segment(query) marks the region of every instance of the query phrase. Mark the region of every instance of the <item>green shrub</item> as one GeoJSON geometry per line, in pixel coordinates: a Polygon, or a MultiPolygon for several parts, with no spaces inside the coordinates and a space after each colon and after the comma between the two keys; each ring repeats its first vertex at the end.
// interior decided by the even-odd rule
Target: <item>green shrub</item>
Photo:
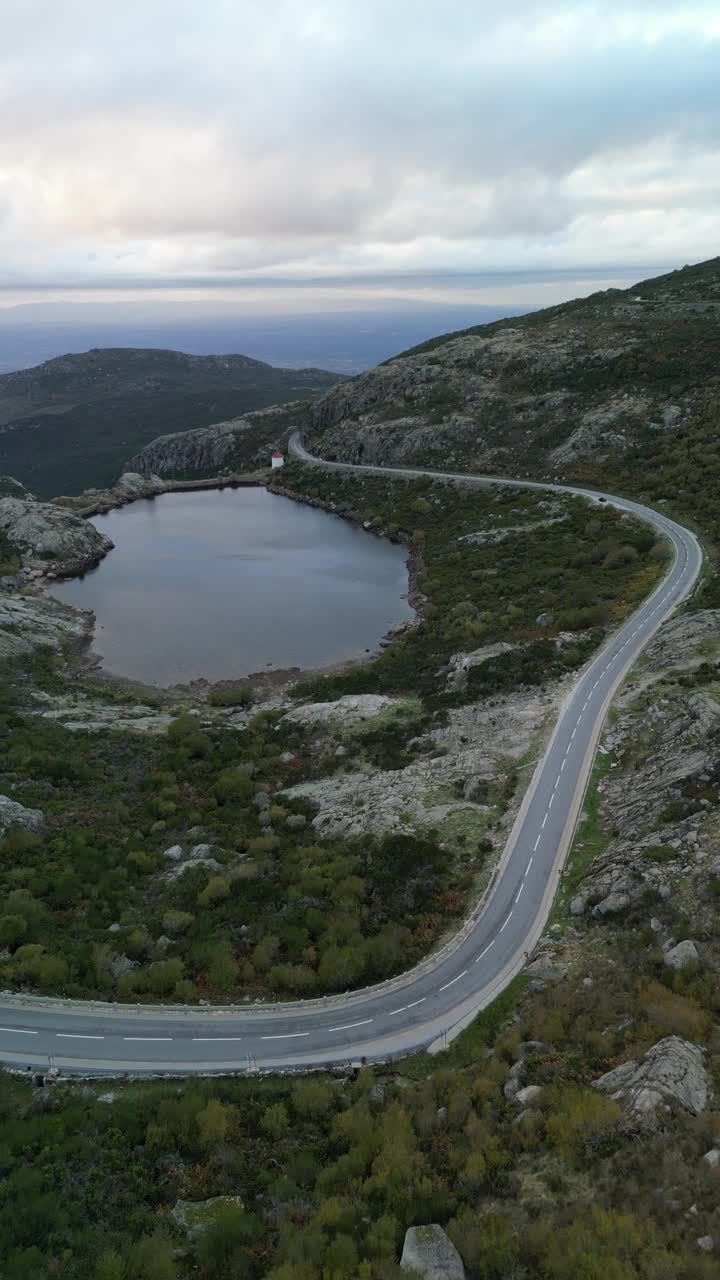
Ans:
{"type": "Polygon", "coordinates": [[[248,686],[242,685],[212,689],[208,695],[208,702],[211,706],[220,707],[247,707],[254,701],[254,691],[248,686]]]}

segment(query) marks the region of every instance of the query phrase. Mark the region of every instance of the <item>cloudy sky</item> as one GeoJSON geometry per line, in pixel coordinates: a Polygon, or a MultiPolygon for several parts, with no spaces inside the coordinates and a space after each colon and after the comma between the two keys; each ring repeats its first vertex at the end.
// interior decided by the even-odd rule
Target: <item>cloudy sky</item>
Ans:
{"type": "Polygon", "coordinates": [[[206,293],[241,284],[345,282],[497,273],[507,295],[534,301],[523,281],[563,272],[578,280],[651,271],[715,255],[720,236],[720,5],[699,0],[505,0],[178,0],[3,0],[0,56],[0,288],[5,303],[32,297],[150,295],[157,289],[187,287],[206,293]]]}

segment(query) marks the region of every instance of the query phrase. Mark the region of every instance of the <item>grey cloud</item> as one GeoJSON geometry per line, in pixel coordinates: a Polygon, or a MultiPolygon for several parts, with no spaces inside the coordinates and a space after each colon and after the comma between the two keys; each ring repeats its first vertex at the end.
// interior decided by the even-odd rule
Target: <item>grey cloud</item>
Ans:
{"type": "Polygon", "coordinates": [[[0,207],[0,266],[84,279],[111,269],[161,279],[174,272],[414,268],[422,261],[441,270],[466,253],[478,267],[517,260],[594,261],[600,244],[606,261],[619,260],[645,240],[648,255],[669,250],[662,216],[670,209],[686,209],[685,231],[674,231],[680,256],[695,257],[713,233],[715,140],[720,134],[720,98],[716,88],[720,27],[711,5],[682,0],[613,0],[592,4],[518,0],[505,8],[476,0],[425,1],[269,0],[263,6],[211,0],[202,8],[190,0],[94,0],[5,0],[0,58],[0,107],[6,127],[0,140],[0,186],[6,207],[0,207]],[[659,156],[654,168],[638,166],[638,151],[659,156]],[[696,246],[682,244],[697,216],[696,246]]]}

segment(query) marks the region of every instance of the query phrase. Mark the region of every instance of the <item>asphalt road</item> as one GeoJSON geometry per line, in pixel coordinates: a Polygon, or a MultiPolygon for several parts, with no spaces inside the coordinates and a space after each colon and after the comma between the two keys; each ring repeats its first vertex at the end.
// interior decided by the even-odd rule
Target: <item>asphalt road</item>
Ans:
{"type": "MultiPolygon", "coordinates": [[[[649,522],[672,543],[675,558],[662,583],[581,673],[565,701],[546,751],[537,765],[488,896],[450,945],[402,977],[358,993],[284,1005],[205,1008],[122,1006],[0,995],[0,1062],[20,1070],[56,1067],[64,1074],[226,1073],[247,1070],[276,1070],[381,1060],[422,1048],[440,1049],[520,972],[543,930],[575,827],[603,720],[617,685],[661,623],[691,591],[703,559],[694,535],[667,517],[630,501],[579,489],[443,473],[439,477],[480,484],[508,484],[578,493],[593,501],[604,500],[649,522]]],[[[291,451],[308,462],[316,462],[295,437],[291,451]]],[[[404,476],[439,475],[414,469],[401,469],[404,476]]],[[[387,469],[362,467],[355,469],[384,474],[387,469]]]]}

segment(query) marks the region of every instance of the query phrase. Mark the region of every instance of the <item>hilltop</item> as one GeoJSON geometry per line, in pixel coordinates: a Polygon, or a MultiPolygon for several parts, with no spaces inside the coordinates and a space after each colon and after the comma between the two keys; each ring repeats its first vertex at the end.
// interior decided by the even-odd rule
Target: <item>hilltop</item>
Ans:
{"type": "Polygon", "coordinates": [[[163,431],[198,428],[254,409],[318,394],[342,380],[339,376],[319,369],[282,370],[242,355],[195,356],[169,350],[109,348],[58,357],[33,368],[0,376],[0,470],[14,476],[42,496],[113,484],[125,460],[163,431]]]}

